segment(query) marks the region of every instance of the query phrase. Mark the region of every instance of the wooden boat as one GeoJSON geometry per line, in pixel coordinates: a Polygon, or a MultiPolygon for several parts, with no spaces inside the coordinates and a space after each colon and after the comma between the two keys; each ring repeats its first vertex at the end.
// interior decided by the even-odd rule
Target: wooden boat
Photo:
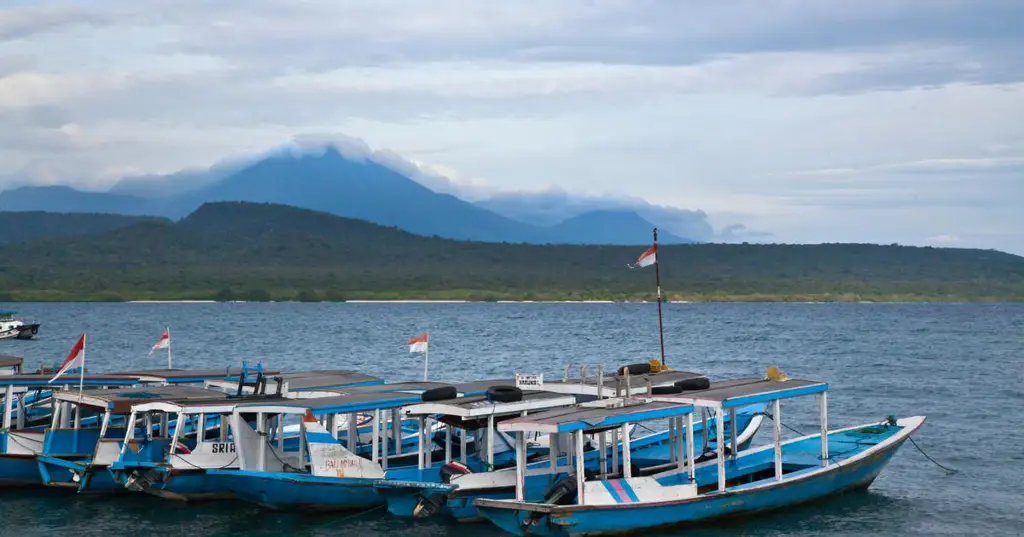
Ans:
{"type": "Polygon", "coordinates": [[[0,487],[35,485],[41,484],[36,456],[43,451],[46,431],[51,424],[32,425],[34,405],[46,405],[40,408],[50,414],[51,390],[59,390],[82,385],[94,388],[109,388],[130,386],[136,383],[136,379],[103,375],[86,375],[82,377],[61,377],[51,382],[51,375],[13,375],[0,377],[0,392],[3,396],[3,428],[0,432],[0,487]]]}
{"type": "MultiPolygon", "coordinates": [[[[517,484],[515,500],[477,499],[475,503],[480,514],[504,530],[517,535],[574,536],[630,532],[705,521],[717,518],[783,507],[846,491],[867,489],[905,440],[925,422],[920,416],[827,431],[827,384],[816,380],[743,379],[714,383],[706,390],[683,394],[599,402],[569,413],[557,411],[506,421],[498,428],[517,435],[517,484]],[[687,433],[687,442],[677,440],[676,450],[681,455],[687,443],[686,457],[679,456],[674,469],[650,476],[633,476],[628,464],[598,479],[587,480],[581,460],[572,467],[555,465],[545,471],[551,485],[540,493],[526,486],[526,476],[541,472],[527,468],[524,443],[531,433],[572,434],[575,451],[582,451],[584,434],[624,426],[631,422],[668,418],[687,433]],[[695,406],[716,409],[720,414],[749,404],[771,402],[774,444],[725,456],[724,445],[717,445],[717,460],[697,464],[692,446],[693,413],[695,406]],[[821,433],[782,442],[780,424],[780,400],[817,394],[820,399],[821,433]]],[[[716,426],[719,437],[724,435],[721,421],[716,426]]]]}
{"type": "Polygon", "coordinates": [[[7,310],[0,310],[0,340],[9,339],[19,339],[24,340],[33,338],[37,335],[40,327],[40,323],[26,323],[13,317],[18,312],[7,310]]]}
{"type": "MultiPolygon", "coordinates": [[[[432,466],[429,459],[417,468],[388,472],[387,478],[374,486],[386,497],[390,513],[400,516],[423,518],[434,516],[447,516],[464,522],[479,519],[473,500],[480,498],[515,498],[514,442],[507,435],[494,429],[495,424],[512,417],[518,417],[546,409],[576,405],[576,397],[544,392],[525,392],[518,402],[492,402],[483,397],[471,397],[418,404],[405,409],[407,416],[425,419],[438,419],[446,424],[448,431],[461,430],[459,437],[465,439],[470,431],[481,433],[484,438],[496,438],[494,443],[508,446],[500,460],[495,460],[490,441],[484,457],[461,458],[457,464],[449,464],[453,458],[446,452],[445,465],[441,467],[432,466]]],[[[630,460],[635,472],[652,471],[672,461],[672,439],[676,431],[671,429],[635,437],[635,430],[630,430],[630,460]]],[[[585,437],[585,467],[588,472],[597,472],[623,457],[623,442],[616,436],[605,433],[585,437]]],[[[738,415],[726,417],[739,421],[740,438],[738,443],[741,449],[748,445],[759,427],[764,404],[745,407],[738,415]]],[[[527,438],[529,468],[548,465],[549,445],[544,435],[527,438]]],[[[568,448],[563,437],[560,452],[564,457],[568,448]]],[[[547,485],[537,480],[536,486],[547,485]]]]}
{"type": "MultiPolygon", "coordinates": [[[[133,406],[144,402],[206,400],[225,400],[228,396],[222,392],[187,386],[145,386],[115,390],[64,391],[52,395],[56,405],[52,426],[45,431],[42,449],[36,457],[42,482],[46,486],[76,489],[78,492],[105,493],[124,491],[124,487],[115,481],[107,467],[118,458],[129,424],[127,420],[133,406]],[[88,417],[99,418],[87,427],[81,423],[88,417]]],[[[170,438],[175,425],[165,418],[158,424],[146,423],[147,429],[155,438],[170,438]]]]}
{"type": "MultiPolygon", "coordinates": [[[[168,499],[183,500],[222,499],[235,497],[230,487],[222,483],[224,474],[208,475],[207,470],[239,469],[240,465],[230,419],[236,407],[280,403],[291,403],[286,384],[273,382],[267,387],[281,387],[281,393],[268,395],[262,393],[237,395],[224,400],[172,402],[164,401],[133,405],[129,423],[147,421],[155,423],[164,420],[187,424],[173,439],[145,435],[145,429],[135,429],[128,431],[119,457],[110,467],[117,481],[132,490],[137,490],[168,499]],[[196,433],[200,423],[205,427],[202,437],[196,433]]],[[[294,457],[300,450],[300,428],[277,415],[268,418],[267,441],[287,456],[294,457]]],[[[401,383],[389,385],[363,385],[350,387],[351,393],[393,393],[399,389],[418,395],[437,383],[401,383]]],[[[356,452],[369,454],[368,442],[372,434],[370,424],[359,415],[355,426],[356,452]]],[[[341,415],[332,425],[336,437],[346,440],[350,431],[347,421],[350,415],[341,415]]],[[[397,451],[417,440],[406,419],[402,424],[397,451]]],[[[333,386],[338,379],[328,374],[322,381],[333,386]]]]}

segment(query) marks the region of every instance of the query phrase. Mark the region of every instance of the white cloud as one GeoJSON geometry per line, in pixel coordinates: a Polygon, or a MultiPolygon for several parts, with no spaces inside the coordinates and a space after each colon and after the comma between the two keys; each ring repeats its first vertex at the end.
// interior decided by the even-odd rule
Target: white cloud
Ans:
{"type": "Polygon", "coordinates": [[[475,197],[500,191],[544,191],[554,186],[592,198],[633,196],[654,205],[704,210],[723,237],[751,233],[733,224],[774,232],[777,240],[861,240],[922,242],[940,227],[961,238],[963,245],[988,244],[1024,251],[1024,240],[1002,231],[1024,225],[1024,216],[1009,209],[1024,200],[1019,178],[1024,156],[1024,26],[1024,5],[1016,1],[908,0],[868,3],[800,1],[525,1],[443,0],[426,4],[409,0],[305,2],[254,0],[242,4],[207,0],[108,1],[103,3],[29,2],[0,11],[0,177],[103,187],[119,172],[159,173],[212,164],[226,155],[259,153],[301,133],[347,133],[369,141],[366,147],[341,140],[345,150],[385,161],[441,191],[475,197]]]}

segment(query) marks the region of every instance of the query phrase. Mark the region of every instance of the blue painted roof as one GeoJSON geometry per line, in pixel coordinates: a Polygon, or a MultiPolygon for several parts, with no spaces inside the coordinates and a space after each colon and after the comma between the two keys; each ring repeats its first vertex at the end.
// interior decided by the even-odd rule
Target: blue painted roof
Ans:
{"type": "Polygon", "coordinates": [[[783,381],[760,379],[735,379],[713,383],[707,390],[686,392],[682,394],[665,396],[674,400],[704,406],[720,407],[724,409],[736,408],[752,404],[822,393],[828,390],[827,382],[802,379],[791,379],[783,381]]]}
{"type": "Polygon", "coordinates": [[[285,408],[300,411],[304,409],[309,409],[315,414],[325,414],[363,412],[378,409],[392,409],[422,402],[422,396],[418,393],[413,394],[396,392],[362,392],[330,397],[290,400],[269,403],[257,403],[243,404],[236,407],[239,411],[261,412],[273,412],[272,408],[285,408]]]}
{"type": "MultiPolygon", "coordinates": [[[[58,378],[51,383],[52,375],[23,374],[23,375],[0,376],[0,386],[31,387],[51,387],[78,386],[81,378],[76,374],[67,374],[58,378]]],[[[100,375],[85,375],[82,384],[86,386],[130,386],[138,383],[138,379],[124,376],[100,375]]]]}
{"type": "Polygon", "coordinates": [[[517,431],[557,433],[571,432],[581,430],[598,430],[617,426],[627,423],[665,418],[690,414],[694,409],[692,405],[661,401],[630,401],[624,406],[607,408],[587,406],[580,406],[546,411],[502,422],[498,427],[501,431],[517,431]]]}

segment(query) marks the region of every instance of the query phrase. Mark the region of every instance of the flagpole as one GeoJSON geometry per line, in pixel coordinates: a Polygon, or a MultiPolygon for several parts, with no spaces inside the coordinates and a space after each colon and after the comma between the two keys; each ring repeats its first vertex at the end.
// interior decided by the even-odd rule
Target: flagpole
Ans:
{"type": "Polygon", "coordinates": [[[81,402],[83,397],[84,379],[84,375],[86,347],[86,333],[83,333],[82,338],[82,359],[80,367],[79,403],[79,407],[78,412],[81,413],[81,402]]]}
{"type": "Polygon", "coordinates": [[[655,252],[655,267],[657,294],[658,309],[659,331],[661,358],[661,362],[663,366],[667,366],[665,359],[665,352],[663,326],[662,301],[662,297],[660,281],[660,267],[661,255],[658,249],[658,231],[655,227],[653,230],[653,237],[655,252]]]}
{"type": "Polygon", "coordinates": [[[428,375],[429,353],[429,332],[427,332],[427,343],[426,348],[424,352],[424,374],[423,381],[426,382],[428,381],[428,375]]]}
{"type": "Polygon", "coordinates": [[[169,328],[168,326],[166,330],[168,337],[167,354],[168,366],[168,370],[172,369],[171,345],[171,342],[169,328]]]}

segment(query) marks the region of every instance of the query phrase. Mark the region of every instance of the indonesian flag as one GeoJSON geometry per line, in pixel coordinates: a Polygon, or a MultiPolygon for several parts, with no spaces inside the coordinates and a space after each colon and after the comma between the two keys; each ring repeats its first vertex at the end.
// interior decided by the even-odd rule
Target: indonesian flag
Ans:
{"type": "Polygon", "coordinates": [[[151,349],[150,354],[158,350],[168,348],[170,345],[170,340],[169,327],[160,337],[151,349]]]}
{"type": "Polygon", "coordinates": [[[629,265],[630,268],[637,268],[649,266],[657,262],[657,245],[655,244],[650,247],[642,253],[635,264],[629,265]]]}
{"type": "Polygon", "coordinates": [[[429,334],[425,333],[420,335],[413,338],[408,342],[411,354],[416,352],[425,353],[428,351],[428,335],[429,334]]]}
{"type": "Polygon", "coordinates": [[[86,335],[84,332],[78,340],[56,374],[48,383],[52,383],[54,381],[70,369],[77,367],[84,368],[86,335]]]}

